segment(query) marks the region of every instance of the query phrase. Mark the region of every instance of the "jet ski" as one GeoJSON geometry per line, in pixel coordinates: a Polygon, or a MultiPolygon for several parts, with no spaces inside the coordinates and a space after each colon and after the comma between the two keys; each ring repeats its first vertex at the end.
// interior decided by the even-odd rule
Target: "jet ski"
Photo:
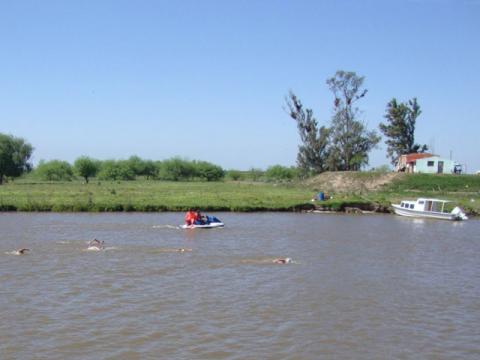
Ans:
{"type": "Polygon", "coordinates": [[[208,229],[215,228],[224,227],[224,223],[216,217],[214,216],[206,216],[201,220],[197,220],[194,224],[190,225],[185,225],[187,224],[180,225],[180,228],[185,229],[195,229],[193,228],[208,229]]]}

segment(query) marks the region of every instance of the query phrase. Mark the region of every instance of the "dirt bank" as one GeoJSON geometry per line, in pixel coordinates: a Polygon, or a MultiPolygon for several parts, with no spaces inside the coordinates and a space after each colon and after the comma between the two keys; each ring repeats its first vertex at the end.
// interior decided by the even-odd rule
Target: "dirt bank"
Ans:
{"type": "Polygon", "coordinates": [[[359,193],[378,190],[385,185],[390,183],[394,180],[398,179],[406,175],[402,173],[395,173],[355,172],[326,172],[305,181],[305,185],[315,190],[333,193],[359,193]]]}

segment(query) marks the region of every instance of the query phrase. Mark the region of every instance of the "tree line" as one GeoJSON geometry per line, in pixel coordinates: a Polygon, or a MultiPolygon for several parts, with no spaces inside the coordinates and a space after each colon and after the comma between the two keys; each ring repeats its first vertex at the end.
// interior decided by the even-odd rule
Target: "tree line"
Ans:
{"type": "Polygon", "coordinates": [[[220,180],[224,177],[225,172],[220,166],[204,161],[188,160],[177,157],[161,161],[145,160],[137,156],[132,156],[126,160],[105,160],[103,161],[84,156],[81,156],[74,161],[73,165],[61,160],[41,161],[32,173],[32,177],[47,181],[69,181],[78,176],[84,179],[85,183],[89,182],[91,178],[95,178],[99,180],[134,180],[140,177],[146,179],[172,181],[192,181],[196,180],[205,181],[216,181],[220,180]]]}
{"type": "Polygon", "coordinates": [[[41,161],[35,168],[30,161],[33,150],[32,146],[23,139],[10,135],[0,134],[0,185],[6,179],[13,179],[29,172],[30,178],[42,181],[71,181],[81,177],[86,184],[93,178],[97,180],[122,181],[134,180],[140,178],[149,180],[172,181],[219,181],[225,179],[236,181],[290,181],[299,178],[298,168],[294,167],[286,167],[279,165],[270,166],[266,171],[254,168],[247,171],[233,170],[225,170],[220,166],[206,161],[188,160],[176,157],[161,161],[146,160],[134,155],[125,160],[100,160],[85,156],[78,157],[71,165],[68,161],[59,160],[41,161]]]}
{"type": "Polygon", "coordinates": [[[266,171],[253,168],[247,171],[233,170],[225,170],[219,166],[206,161],[188,160],[177,157],[161,161],[144,160],[137,156],[132,156],[126,160],[108,160],[102,161],[83,156],[75,160],[73,164],[61,160],[41,161],[32,173],[31,177],[45,181],[71,181],[80,176],[86,184],[93,178],[98,180],[125,181],[141,178],[149,180],[172,181],[219,181],[224,179],[242,181],[290,181],[299,178],[298,170],[294,167],[286,167],[279,165],[270,166],[266,171]]]}
{"type": "MultiPolygon", "coordinates": [[[[355,72],[337,71],[335,75],[325,81],[334,96],[333,111],[330,126],[320,126],[313,113],[313,109],[305,108],[299,98],[291,90],[286,98],[287,111],[290,117],[296,121],[301,141],[297,155],[297,166],[303,174],[316,174],[326,171],[340,171],[359,170],[369,162],[369,152],[377,146],[381,139],[376,130],[368,130],[365,123],[359,119],[361,112],[356,103],[366,96],[368,90],[363,87],[364,77],[358,76],[355,72]]],[[[428,149],[426,145],[415,144],[414,137],[416,120],[421,113],[416,97],[405,103],[399,103],[394,97],[387,105],[384,117],[386,121],[379,125],[380,130],[386,138],[387,155],[394,165],[400,155],[415,152],[424,152],[428,149]]]]}

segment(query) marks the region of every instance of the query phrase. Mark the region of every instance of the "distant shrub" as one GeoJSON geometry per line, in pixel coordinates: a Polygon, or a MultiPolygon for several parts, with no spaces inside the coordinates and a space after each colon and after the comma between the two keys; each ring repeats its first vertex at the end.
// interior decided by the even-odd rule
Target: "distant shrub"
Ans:
{"type": "Polygon", "coordinates": [[[211,181],[218,181],[224,178],[225,172],[221,167],[210,163],[205,161],[197,161],[193,163],[194,169],[194,173],[195,177],[202,180],[211,181]]]}
{"type": "Polygon", "coordinates": [[[177,157],[161,162],[159,170],[158,178],[162,180],[175,181],[183,181],[190,180],[194,178],[195,171],[193,163],[189,161],[177,157]]]}
{"type": "Polygon", "coordinates": [[[98,160],[95,160],[85,156],[83,156],[76,159],[74,163],[74,168],[76,173],[80,176],[84,178],[86,183],[88,183],[90,177],[95,177],[98,172],[100,168],[101,164],[98,160]]]}
{"type": "Polygon", "coordinates": [[[127,160],[127,161],[123,160],[119,161],[112,160],[102,161],[100,170],[98,174],[98,178],[102,180],[135,180],[135,174],[127,160]]]}
{"type": "Polygon", "coordinates": [[[292,167],[286,167],[279,165],[275,165],[270,167],[266,170],[265,175],[266,179],[270,181],[290,181],[296,178],[298,178],[298,171],[296,168],[292,167]]]}
{"type": "Polygon", "coordinates": [[[39,164],[35,170],[35,174],[39,179],[47,181],[71,181],[73,177],[73,173],[72,166],[68,162],[59,160],[53,160],[46,162],[42,160],[39,164]]]}
{"type": "Polygon", "coordinates": [[[158,175],[158,168],[155,161],[150,160],[145,160],[144,162],[143,173],[140,175],[144,175],[147,179],[153,178],[156,178],[158,175]]]}
{"type": "Polygon", "coordinates": [[[127,160],[126,161],[127,163],[130,168],[135,175],[143,175],[144,169],[144,163],[146,162],[139,157],[137,156],[132,156],[127,160]]]}
{"type": "Polygon", "coordinates": [[[260,169],[256,168],[251,168],[250,170],[245,173],[246,179],[254,181],[260,181],[264,175],[264,171],[260,169]]]}
{"type": "Polygon", "coordinates": [[[225,175],[225,177],[229,179],[234,181],[243,180],[244,177],[242,172],[238,170],[228,170],[225,175]]]}
{"type": "Polygon", "coordinates": [[[220,180],[225,176],[225,172],[221,167],[205,161],[191,161],[182,159],[178,157],[176,157],[157,163],[158,173],[157,177],[161,180],[176,181],[190,181],[195,179],[205,181],[216,181],[220,180]]]}
{"type": "Polygon", "coordinates": [[[145,176],[147,179],[156,177],[158,170],[155,164],[152,160],[144,160],[137,156],[131,156],[127,161],[128,165],[136,176],[145,176]]]}

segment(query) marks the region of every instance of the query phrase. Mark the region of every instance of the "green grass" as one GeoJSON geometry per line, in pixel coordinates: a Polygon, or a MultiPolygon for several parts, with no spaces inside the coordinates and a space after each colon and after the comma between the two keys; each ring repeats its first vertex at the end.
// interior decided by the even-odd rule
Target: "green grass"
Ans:
{"type": "MultiPolygon", "coordinates": [[[[26,178],[0,186],[0,211],[52,211],[61,212],[84,211],[102,212],[109,211],[184,211],[190,208],[198,208],[207,211],[291,211],[311,208],[312,204],[310,200],[316,191],[314,187],[299,183],[279,185],[270,183],[237,181],[211,182],[172,182],[141,180],[114,182],[92,180],[88,185],[79,181],[48,183],[26,178]]],[[[469,214],[480,214],[480,176],[472,175],[430,175],[416,174],[404,176],[376,191],[353,191],[343,193],[329,192],[334,197],[329,200],[315,203],[318,207],[326,210],[341,211],[348,207],[358,207],[369,210],[388,211],[390,204],[406,199],[415,199],[419,197],[431,197],[451,200],[463,207],[469,214]]],[[[349,174],[344,176],[356,176],[364,182],[373,181],[377,175],[372,172],[349,174]]]]}
{"type": "Polygon", "coordinates": [[[480,192],[480,176],[476,175],[445,175],[417,174],[408,174],[402,179],[394,182],[387,187],[387,190],[394,192],[409,191],[419,191],[428,192],[447,193],[451,192],[456,193],[463,193],[461,192],[471,193],[480,192]]]}
{"type": "Polygon", "coordinates": [[[381,204],[392,203],[398,203],[402,200],[407,199],[413,200],[420,197],[435,198],[450,200],[463,208],[469,213],[473,215],[480,215],[480,176],[474,175],[443,175],[421,174],[409,174],[401,179],[397,180],[386,186],[378,192],[369,194],[369,199],[381,204]]]}
{"type": "Polygon", "coordinates": [[[299,187],[279,186],[261,183],[217,182],[169,182],[138,180],[136,181],[108,182],[92,182],[85,184],[80,182],[40,183],[19,182],[7,184],[0,186],[0,210],[9,211],[120,211],[184,211],[189,208],[197,208],[210,211],[287,211],[305,206],[312,195],[310,190],[299,187]]]}
{"type": "MultiPolygon", "coordinates": [[[[341,211],[348,207],[358,207],[365,210],[388,211],[392,203],[398,203],[402,200],[408,199],[414,200],[420,197],[438,198],[452,201],[455,205],[459,205],[471,215],[480,215],[480,176],[476,175],[443,175],[421,174],[407,174],[399,179],[395,180],[391,183],[376,191],[355,191],[339,193],[332,192],[333,199],[321,202],[316,202],[316,205],[326,210],[341,211]]],[[[350,173],[345,176],[353,177],[364,182],[373,181],[377,175],[373,172],[365,172],[361,173],[350,173]]]]}

